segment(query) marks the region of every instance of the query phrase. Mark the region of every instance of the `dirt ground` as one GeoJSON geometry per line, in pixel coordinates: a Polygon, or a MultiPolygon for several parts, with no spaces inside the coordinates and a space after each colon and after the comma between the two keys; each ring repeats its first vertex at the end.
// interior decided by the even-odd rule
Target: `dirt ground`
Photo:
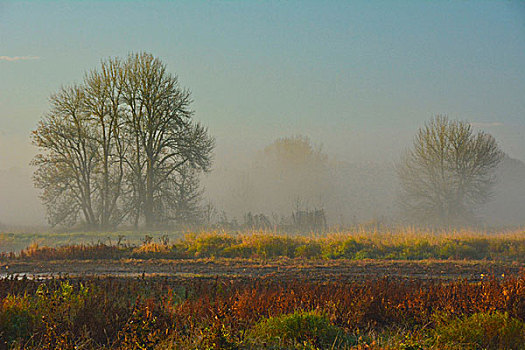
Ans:
{"type": "Polygon", "coordinates": [[[241,259],[193,259],[191,260],[111,260],[55,261],[37,262],[15,261],[0,263],[0,278],[11,275],[26,276],[33,278],[44,278],[50,276],[119,276],[123,277],[144,276],[168,276],[180,278],[210,278],[215,277],[246,278],[308,279],[312,281],[343,280],[363,280],[387,277],[394,279],[417,279],[421,280],[436,279],[446,280],[465,279],[471,281],[478,281],[491,276],[516,275],[525,270],[525,264],[513,263],[502,263],[486,261],[439,261],[435,260],[413,261],[367,260],[318,260],[282,259],[267,261],[261,261],[241,259]]]}

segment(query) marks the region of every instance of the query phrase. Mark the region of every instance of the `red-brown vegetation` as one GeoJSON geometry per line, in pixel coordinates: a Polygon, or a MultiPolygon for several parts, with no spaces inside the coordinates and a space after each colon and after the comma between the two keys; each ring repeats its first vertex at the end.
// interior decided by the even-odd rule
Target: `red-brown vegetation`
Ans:
{"type": "Polygon", "coordinates": [[[449,283],[435,281],[397,280],[382,279],[364,282],[335,281],[323,283],[313,283],[305,281],[283,281],[272,279],[200,279],[186,280],[165,278],[125,279],[118,278],[58,279],[43,281],[6,279],[0,280],[0,348],[15,346],[30,348],[110,348],[114,349],[195,348],[257,348],[263,346],[250,337],[250,330],[263,319],[282,315],[312,311],[327,318],[332,325],[342,330],[349,339],[342,348],[370,346],[375,343],[385,347],[409,341],[394,334],[409,332],[411,341],[419,337],[430,347],[436,346],[441,338],[435,332],[450,320],[480,314],[505,313],[520,326],[525,319],[525,272],[517,276],[494,278],[475,283],[460,281],[449,283]],[[377,334],[391,334],[381,338],[377,334]]]}

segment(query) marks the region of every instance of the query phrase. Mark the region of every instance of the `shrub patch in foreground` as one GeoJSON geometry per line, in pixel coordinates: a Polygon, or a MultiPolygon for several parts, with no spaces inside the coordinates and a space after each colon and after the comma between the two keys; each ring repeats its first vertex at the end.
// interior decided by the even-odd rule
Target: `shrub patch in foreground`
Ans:
{"type": "Polygon", "coordinates": [[[435,331],[438,344],[443,347],[454,349],[525,349],[525,323],[515,318],[509,316],[509,313],[498,312],[482,312],[460,318],[455,318],[443,317],[439,320],[435,331]]]}
{"type": "Polygon", "coordinates": [[[287,314],[261,320],[255,325],[249,334],[249,338],[255,343],[260,344],[266,344],[273,347],[297,349],[301,348],[305,349],[330,348],[337,345],[352,344],[352,339],[348,336],[339,328],[330,323],[327,317],[317,312],[312,312],[296,311],[292,314],[287,314]]]}

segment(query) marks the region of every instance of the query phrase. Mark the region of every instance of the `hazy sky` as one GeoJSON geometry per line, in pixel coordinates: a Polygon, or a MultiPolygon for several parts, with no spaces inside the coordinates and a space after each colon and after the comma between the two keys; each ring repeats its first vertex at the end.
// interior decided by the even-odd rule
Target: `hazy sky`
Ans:
{"type": "Polygon", "coordinates": [[[124,56],[133,51],[148,51],[161,58],[193,93],[197,118],[206,124],[217,139],[217,159],[260,148],[278,137],[303,133],[324,146],[325,151],[344,159],[361,161],[369,158],[380,161],[395,159],[419,127],[435,113],[445,113],[453,118],[466,119],[496,136],[502,146],[511,156],[525,160],[525,2],[447,1],[270,1],[76,2],[20,2],[0,1],[0,169],[27,165],[32,151],[28,144],[29,134],[48,107],[48,96],[62,85],[80,81],[85,71],[97,67],[103,57],[124,56]]]}

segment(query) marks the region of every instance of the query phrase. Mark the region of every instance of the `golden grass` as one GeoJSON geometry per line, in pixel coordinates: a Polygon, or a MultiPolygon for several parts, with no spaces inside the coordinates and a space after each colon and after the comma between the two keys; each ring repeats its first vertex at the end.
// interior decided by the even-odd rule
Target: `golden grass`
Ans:
{"type": "Polygon", "coordinates": [[[479,230],[423,230],[409,227],[389,230],[371,230],[359,229],[329,232],[324,234],[312,233],[302,235],[260,230],[238,232],[208,231],[187,233],[181,238],[170,243],[167,234],[157,241],[147,240],[140,245],[82,244],[72,244],[55,247],[41,246],[33,243],[18,254],[2,254],[4,258],[48,259],[123,258],[201,258],[214,257],[237,258],[257,258],[298,257],[316,259],[335,259],[339,258],[354,259],[407,259],[411,260],[432,259],[451,259],[525,261],[525,229],[492,232],[479,230]]]}

